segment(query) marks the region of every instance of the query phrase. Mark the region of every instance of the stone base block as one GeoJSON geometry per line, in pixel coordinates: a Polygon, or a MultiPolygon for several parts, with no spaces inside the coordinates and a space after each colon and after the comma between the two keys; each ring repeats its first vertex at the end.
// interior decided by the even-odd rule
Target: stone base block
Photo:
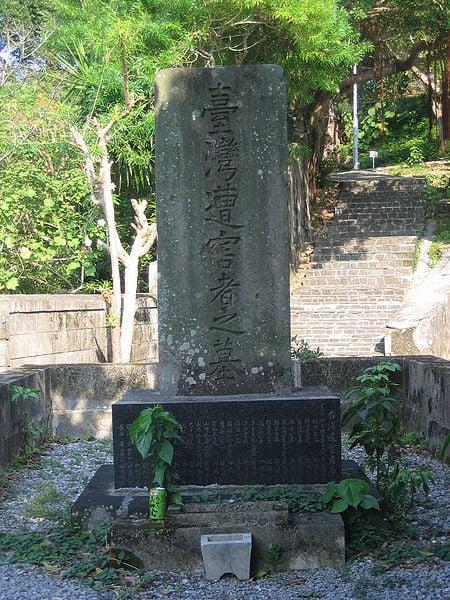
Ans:
{"type": "Polygon", "coordinates": [[[201,536],[201,550],[206,572],[207,579],[212,580],[219,580],[224,574],[234,574],[240,580],[245,580],[250,578],[250,564],[252,544],[252,533],[237,534],[221,534],[205,535],[201,536]]]}
{"type": "MultiPolygon", "coordinates": [[[[114,549],[123,550],[135,557],[137,563],[150,570],[185,571],[205,568],[200,545],[202,536],[232,535],[237,531],[246,531],[252,534],[252,546],[250,572],[254,574],[261,569],[274,570],[268,552],[269,544],[276,545],[280,550],[280,558],[275,568],[280,571],[290,571],[340,565],[345,563],[345,547],[344,526],[340,515],[321,513],[291,514],[284,502],[259,501],[218,504],[198,503],[169,508],[164,522],[152,522],[146,519],[118,519],[112,525],[111,544],[114,549]]],[[[218,572],[219,568],[214,574],[214,579],[218,572]]]]}
{"type": "MultiPolygon", "coordinates": [[[[95,529],[103,522],[112,523],[115,519],[144,518],[148,515],[149,500],[148,490],[144,488],[122,488],[116,489],[114,483],[114,468],[112,464],[101,466],[72,506],[71,511],[72,523],[85,530],[95,529]]],[[[185,504],[192,506],[192,497],[205,492],[212,496],[219,495],[223,498],[240,495],[248,486],[218,486],[214,485],[205,487],[193,486],[182,486],[180,490],[185,504]]],[[[342,464],[342,478],[350,477],[368,480],[354,461],[344,460],[342,464]]],[[[302,486],[305,492],[324,492],[325,485],[316,484],[302,486]]],[[[190,520],[189,513],[179,513],[178,518],[184,520],[186,527],[190,520]]],[[[376,489],[372,487],[370,493],[380,501],[382,500],[376,489]]],[[[209,524],[210,515],[204,512],[205,526],[209,524]]],[[[169,511],[173,512],[176,508],[170,506],[169,511]]],[[[200,517],[196,515],[197,522],[200,517]]]]}

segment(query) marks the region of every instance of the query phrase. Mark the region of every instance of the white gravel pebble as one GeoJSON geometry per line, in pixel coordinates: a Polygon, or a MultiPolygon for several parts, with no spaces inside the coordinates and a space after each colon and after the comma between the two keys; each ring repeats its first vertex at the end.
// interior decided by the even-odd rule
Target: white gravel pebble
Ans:
{"type": "MultiPolygon", "coordinates": [[[[232,577],[223,578],[218,582],[208,582],[203,571],[176,573],[159,573],[155,582],[149,590],[135,595],[136,600],[165,599],[190,600],[296,600],[304,598],[329,600],[450,600],[450,563],[432,556],[419,562],[407,561],[400,566],[375,574],[373,569],[378,563],[369,557],[339,568],[326,568],[273,575],[254,581],[238,581],[232,577]]],[[[52,522],[53,515],[68,509],[100,465],[113,462],[110,442],[96,440],[85,442],[81,441],[51,446],[44,452],[40,468],[15,473],[6,491],[0,491],[0,532],[44,531],[52,522]]],[[[98,592],[58,575],[52,575],[33,565],[8,563],[6,557],[0,557],[0,600],[112,600],[118,597],[113,591],[98,592]]],[[[436,540],[436,545],[450,540],[449,484],[450,478],[448,466],[427,455],[413,453],[408,459],[415,465],[429,465],[433,472],[434,481],[431,485],[429,498],[413,509],[411,515],[424,540],[436,540]]]]}

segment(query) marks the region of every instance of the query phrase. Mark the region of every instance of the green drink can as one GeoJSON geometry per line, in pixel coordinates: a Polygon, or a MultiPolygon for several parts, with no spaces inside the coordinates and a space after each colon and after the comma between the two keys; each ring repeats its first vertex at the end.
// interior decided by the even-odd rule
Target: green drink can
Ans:
{"type": "Polygon", "coordinates": [[[149,515],[150,519],[160,520],[164,519],[166,510],[166,490],[161,487],[158,487],[150,489],[149,506],[149,515]]]}

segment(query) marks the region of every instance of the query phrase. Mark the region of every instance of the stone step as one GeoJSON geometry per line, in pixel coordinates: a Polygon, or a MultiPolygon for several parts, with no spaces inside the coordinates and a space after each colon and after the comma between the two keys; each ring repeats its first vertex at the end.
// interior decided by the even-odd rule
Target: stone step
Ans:
{"type": "Polygon", "coordinates": [[[361,274],[370,277],[375,277],[380,274],[397,274],[403,278],[405,274],[411,277],[413,273],[412,270],[412,255],[407,257],[398,259],[393,259],[389,256],[382,260],[375,260],[371,258],[365,258],[360,260],[347,258],[342,260],[330,259],[326,257],[322,261],[314,259],[310,264],[309,268],[305,275],[305,279],[317,277],[321,274],[325,276],[329,276],[336,272],[340,275],[346,274],[349,276],[361,274]]]}
{"type": "Polygon", "coordinates": [[[303,302],[299,305],[294,305],[296,309],[296,314],[292,317],[292,322],[302,320],[304,315],[320,317],[322,323],[326,320],[336,320],[338,315],[354,318],[362,316],[373,321],[384,320],[383,314],[398,309],[401,304],[400,298],[390,300],[390,299],[381,300],[376,304],[365,301],[353,302],[350,299],[346,302],[342,302],[338,299],[329,301],[321,297],[317,297],[315,302],[303,302]]]}
{"type": "Polygon", "coordinates": [[[373,236],[379,232],[384,233],[389,232],[391,236],[398,235],[414,235],[422,230],[422,224],[412,219],[406,219],[398,218],[390,220],[370,217],[362,218],[340,218],[338,222],[334,222],[329,229],[329,235],[332,233],[345,233],[347,237],[352,237],[351,235],[354,231],[355,237],[359,237],[363,233],[373,236]]]}
{"type": "Polygon", "coordinates": [[[397,196],[406,193],[410,194],[415,193],[421,198],[423,194],[423,190],[426,184],[426,180],[418,181],[417,179],[413,181],[412,180],[400,179],[396,178],[396,179],[380,181],[380,180],[358,182],[354,181],[342,182],[341,187],[342,193],[354,195],[361,194],[375,194],[386,191],[395,192],[397,196]]]}
{"type": "Polygon", "coordinates": [[[394,289],[407,283],[413,280],[409,269],[402,271],[398,268],[391,268],[387,267],[376,271],[372,269],[352,268],[328,268],[312,270],[307,274],[300,284],[302,287],[315,286],[320,285],[320,281],[324,281],[325,285],[335,285],[341,287],[351,285],[359,285],[370,288],[374,288],[381,285],[394,289]]]}
{"type": "Polygon", "coordinates": [[[353,305],[358,306],[362,304],[367,305],[381,305],[386,302],[397,302],[403,299],[406,285],[394,287],[390,286],[378,286],[352,285],[324,285],[322,289],[318,286],[305,286],[292,296],[291,301],[291,308],[294,306],[300,306],[307,303],[329,302],[334,306],[337,302],[346,305],[353,305]]]}
{"type": "Polygon", "coordinates": [[[423,212],[424,208],[418,208],[412,205],[390,204],[373,203],[369,205],[361,203],[352,203],[339,201],[335,209],[336,215],[345,217],[351,215],[363,217],[366,216],[381,220],[388,220],[401,217],[410,218],[417,220],[423,212]]]}
{"type": "Polygon", "coordinates": [[[413,253],[406,253],[402,256],[393,255],[392,253],[365,256],[364,254],[352,253],[341,254],[324,252],[320,252],[313,260],[310,264],[310,269],[314,271],[327,269],[336,270],[346,269],[344,268],[363,270],[372,269],[376,270],[386,268],[403,270],[405,268],[411,270],[413,253]]]}
{"type": "Polygon", "coordinates": [[[387,186],[377,186],[378,189],[373,188],[371,189],[366,186],[355,186],[351,188],[344,186],[341,189],[341,198],[346,199],[359,198],[361,201],[369,195],[374,198],[388,198],[393,195],[396,199],[411,198],[416,198],[423,203],[423,197],[419,189],[404,187],[395,189],[387,186]]]}
{"type": "Polygon", "coordinates": [[[414,242],[394,243],[379,243],[378,241],[373,243],[367,243],[363,241],[360,243],[353,243],[339,242],[333,239],[321,241],[316,247],[312,258],[322,253],[334,254],[338,257],[345,256],[349,254],[355,254],[359,257],[363,256],[385,257],[386,255],[390,256],[405,256],[411,254],[414,250],[416,237],[413,237],[414,242]]]}
{"type": "Polygon", "coordinates": [[[386,247],[392,247],[414,245],[418,236],[410,234],[401,236],[400,235],[392,236],[389,231],[387,235],[371,235],[361,239],[361,236],[353,237],[349,236],[344,240],[336,240],[330,236],[317,240],[317,247],[319,248],[323,246],[338,247],[357,247],[366,246],[370,248],[379,246],[386,247]]]}
{"type": "Polygon", "coordinates": [[[386,324],[399,309],[412,280],[412,260],[417,238],[423,230],[424,208],[424,181],[391,178],[385,179],[341,182],[339,202],[335,211],[335,218],[329,228],[327,237],[318,241],[309,268],[304,277],[297,279],[291,294],[291,324],[292,334],[306,340],[312,348],[319,347],[327,356],[358,356],[379,354],[386,324]]]}

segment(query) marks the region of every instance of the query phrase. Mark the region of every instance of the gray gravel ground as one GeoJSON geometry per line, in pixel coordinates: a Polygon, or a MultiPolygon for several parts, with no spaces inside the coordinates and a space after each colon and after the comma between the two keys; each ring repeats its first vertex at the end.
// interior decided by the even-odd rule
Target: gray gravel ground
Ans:
{"type": "MultiPolygon", "coordinates": [[[[136,600],[164,599],[193,600],[296,600],[306,598],[315,598],[323,600],[410,600],[417,598],[423,600],[450,600],[450,563],[435,557],[428,557],[418,561],[408,559],[398,566],[375,574],[373,568],[379,564],[368,557],[339,568],[326,568],[280,574],[256,580],[240,582],[230,577],[214,583],[206,581],[204,571],[184,573],[157,573],[155,582],[147,591],[135,595],[136,600]]],[[[14,474],[6,491],[0,492],[0,532],[43,531],[51,525],[53,516],[66,510],[101,464],[112,462],[110,444],[106,442],[90,441],[51,446],[45,451],[40,468],[14,474]]],[[[113,600],[119,595],[110,590],[99,592],[78,584],[76,580],[64,578],[64,572],[54,576],[41,568],[26,564],[11,564],[5,556],[0,558],[0,600],[113,600]]],[[[428,501],[420,502],[411,515],[423,538],[438,545],[450,542],[449,491],[449,468],[426,454],[411,454],[409,458],[413,465],[430,465],[434,477],[428,501]]]]}

